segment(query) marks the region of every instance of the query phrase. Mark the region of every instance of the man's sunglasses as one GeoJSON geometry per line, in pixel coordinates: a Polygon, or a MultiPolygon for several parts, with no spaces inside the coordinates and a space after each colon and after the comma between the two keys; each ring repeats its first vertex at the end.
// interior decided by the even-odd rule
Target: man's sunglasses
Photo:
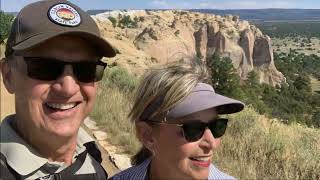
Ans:
{"type": "Polygon", "coordinates": [[[86,83],[100,81],[103,76],[104,70],[107,65],[106,63],[99,61],[95,62],[91,61],[71,62],[66,62],[59,60],[51,58],[35,57],[23,57],[27,65],[27,72],[29,77],[35,79],[49,81],[55,80],[60,77],[64,70],[65,65],[72,65],[73,73],[77,80],[81,82],[86,83]]]}
{"type": "MultiPolygon", "coordinates": [[[[224,135],[225,131],[227,127],[228,119],[223,118],[219,118],[207,123],[206,123],[198,121],[193,121],[181,124],[175,124],[176,125],[182,128],[183,135],[185,139],[189,142],[193,142],[197,141],[202,138],[203,135],[207,127],[209,128],[214,138],[218,138],[224,135]]],[[[147,120],[146,122],[162,124],[173,124],[173,123],[168,122],[164,122],[154,121],[147,120]]]]}

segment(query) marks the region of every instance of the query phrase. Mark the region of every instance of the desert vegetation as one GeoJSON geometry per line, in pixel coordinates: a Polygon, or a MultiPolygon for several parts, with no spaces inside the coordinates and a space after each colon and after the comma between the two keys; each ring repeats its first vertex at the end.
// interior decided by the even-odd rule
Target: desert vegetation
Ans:
{"type": "Polygon", "coordinates": [[[138,22],[142,22],[144,21],[144,17],[139,17],[139,18],[135,16],[132,20],[129,15],[123,15],[119,14],[117,18],[110,16],[108,18],[111,22],[114,28],[115,27],[119,27],[123,29],[126,28],[136,28],[138,24],[138,22]]]}
{"type": "Polygon", "coordinates": [[[310,38],[315,37],[320,38],[320,25],[319,21],[304,21],[306,22],[300,21],[302,22],[296,21],[297,22],[293,21],[294,22],[266,22],[256,23],[254,24],[265,33],[271,37],[283,38],[286,37],[299,37],[297,36],[304,37],[310,39],[310,38]]]}
{"type": "Polygon", "coordinates": [[[263,32],[270,36],[272,39],[274,50],[278,53],[289,53],[290,50],[294,50],[300,53],[304,53],[309,55],[314,54],[320,56],[320,25],[319,21],[283,21],[279,22],[275,21],[271,22],[255,22],[254,24],[263,32]]]}

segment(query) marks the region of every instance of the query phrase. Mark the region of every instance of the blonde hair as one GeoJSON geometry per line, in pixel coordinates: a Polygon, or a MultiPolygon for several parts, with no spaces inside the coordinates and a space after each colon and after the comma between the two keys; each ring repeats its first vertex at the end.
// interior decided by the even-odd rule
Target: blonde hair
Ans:
{"type": "MultiPolygon", "coordinates": [[[[188,96],[197,83],[208,81],[208,71],[204,62],[197,58],[185,58],[181,60],[158,68],[153,68],[146,72],[141,81],[139,86],[136,91],[133,107],[129,115],[129,117],[132,122],[145,121],[155,118],[164,118],[167,112],[181,102],[184,98],[188,96]],[[146,113],[151,106],[154,106],[151,111],[153,112],[146,113]],[[147,119],[143,118],[147,114],[147,119]]],[[[139,164],[151,155],[148,149],[143,147],[132,159],[132,164],[139,164]]]]}
{"type": "Polygon", "coordinates": [[[204,82],[208,80],[208,72],[205,64],[200,60],[196,58],[186,58],[177,62],[171,63],[161,67],[151,69],[144,74],[146,75],[143,76],[139,86],[136,91],[135,98],[132,110],[129,114],[129,118],[133,122],[141,120],[141,116],[149,105],[153,103],[157,100],[162,99],[160,104],[150,116],[149,118],[156,117],[160,115],[165,115],[166,112],[179,103],[189,94],[196,84],[200,82],[204,82]]]}

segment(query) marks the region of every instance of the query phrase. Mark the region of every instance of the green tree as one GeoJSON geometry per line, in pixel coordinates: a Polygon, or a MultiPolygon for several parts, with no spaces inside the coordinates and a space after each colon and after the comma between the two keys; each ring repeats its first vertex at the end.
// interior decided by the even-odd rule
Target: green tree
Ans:
{"type": "Polygon", "coordinates": [[[258,78],[258,74],[254,71],[252,71],[248,73],[248,76],[246,81],[246,85],[250,86],[252,88],[258,88],[260,86],[258,78]]]}
{"type": "Polygon", "coordinates": [[[113,27],[116,27],[117,23],[117,22],[116,18],[112,17],[113,16],[109,16],[108,18],[112,23],[113,27]]]}
{"type": "Polygon", "coordinates": [[[0,11],[0,44],[4,43],[4,40],[8,37],[12,21],[14,17],[11,15],[6,14],[2,11],[0,11]]]}
{"type": "Polygon", "coordinates": [[[316,128],[320,128],[320,108],[318,111],[314,112],[312,119],[312,122],[310,124],[314,125],[316,128]]]}
{"type": "Polygon", "coordinates": [[[234,98],[239,98],[243,97],[243,93],[240,87],[240,78],[235,69],[233,66],[232,61],[229,57],[220,57],[219,53],[215,53],[212,57],[207,60],[208,65],[211,71],[211,82],[215,90],[220,93],[234,98]]]}
{"type": "Polygon", "coordinates": [[[118,27],[125,28],[125,27],[130,28],[135,28],[137,27],[138,19],[139,18],[135,18],[134,22],[129,15],[125,15],[123,16],[119,16],[119,20],[118,27]]]}
{"type": "Polygon", "coordinates": [[[294,80],[293,84],[297,90],[302,91],[304,91],[310,93],[312,92],[310,79],[309,76],[305,75],[300,75],[294,80]]]}

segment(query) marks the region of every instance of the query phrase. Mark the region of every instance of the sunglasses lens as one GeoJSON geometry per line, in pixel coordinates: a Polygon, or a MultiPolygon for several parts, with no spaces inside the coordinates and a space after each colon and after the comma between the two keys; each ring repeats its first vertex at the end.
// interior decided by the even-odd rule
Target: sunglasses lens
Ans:
{"type": "Polygon", "coordinates": [[[102,62],[94,63],[96,62],[83,62],[69,63],[57,60],[49,59],[45,58],[31,57],[24,57],[25,61],[27,65],[28,76],[34,79],[49,81],[56,80],[63,73],[65,65],[70,64],[72,65],[73,72],[76,78],[81,82],[87,83],[92,82],[99,81],[101,80],[103,76],[104,70],[107,64],[102,62]]]}
{"type": "Polygon", "coordinates": [[[25,58],[25,61],[27,65],[27,69],[28,75],[30,78],[47,81],[55,80],[56,79],[60,76],[63,71],[64,65],[61,63],[55,61],[43,59],[39,60],[40,59],[25,58]]]}
{"type": "Polygon", "coordinates": [[[224,135],[225,131],[227,127],[228,119],[218,119],[209,124],[209,129],[210,129],[212,133],[215,138],[218,138],[224,135]]]}
{"type": "Polygon", "coordinates": [[[99,64],[88,62],[84,62],[82,63],[78,63],[73,66],[73,70],[78,80],[85,83],[99,81],[102,79],[104,71],[106,64],[99,64]]]}
{"type": "Polygon", "coordinates": [[[199,122],[189,123],[183,124],[183,126],[182,127],[185,139],[189,142],[193,142],[197,141],[202,137],[207,126],[208,126],[211,131],[213,136],[216,138],[223,136],[227,127],[228,119],[224,119],[220,118],[222,119],[217,119],[212,122],[208,124],[199,122]]]}
{"type": "Polygon", "coordinates": [[[185,138],[188,142],[193,142],[199,140],[203,135],[204,131],[206,127],[207,126],[203,123],[187,123],[182,126],[185,138]]]}

